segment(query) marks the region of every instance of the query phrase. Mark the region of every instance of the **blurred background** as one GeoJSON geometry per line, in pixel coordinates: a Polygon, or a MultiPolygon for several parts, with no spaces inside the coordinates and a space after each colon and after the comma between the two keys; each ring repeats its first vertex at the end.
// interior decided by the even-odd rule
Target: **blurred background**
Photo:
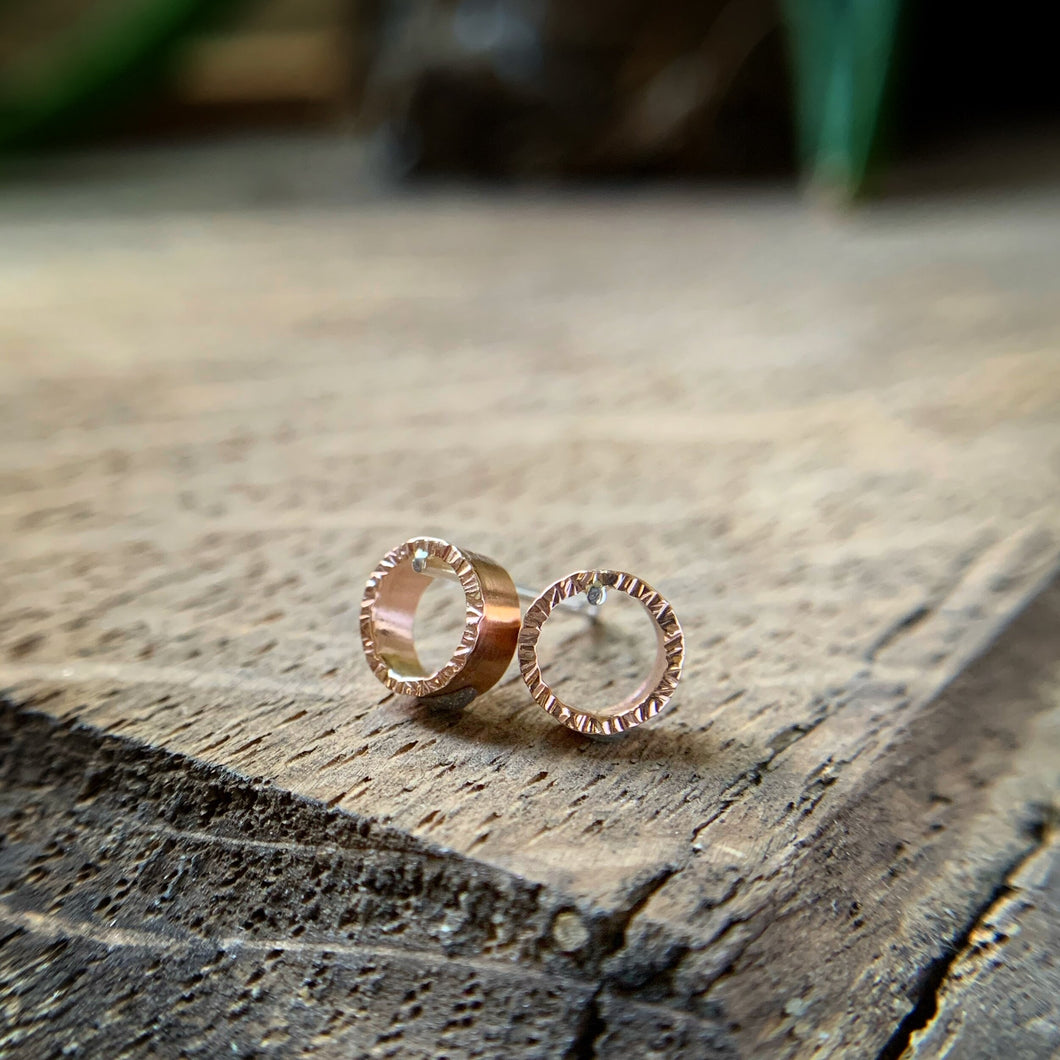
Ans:
{"type": "MultiPolygon", "coordinates": [[[[869,805],[912,739],[894,737],[1039,587],[1060,556],[1060,91],[1053,36],[1028,0],[988,8],[936,0],[0,0],[0,686],[17,702],[268,782],[563,890],[601,909],[617,939],[649,896],[687,944],[649,940],[628,973],[652,1004],[683,990],[697,1012],[790,1042],[840,1022],[818,1005],[825,988],[860,1035],[871,1005],[891,1015],[913,981],[938,985],[941,948],[912,975],[895,955],[969,938],[945,890],[911,890],[934,870],[964,820],[976,845],[997,818],[980,811],[1017,777],[1005,725],[965,754],[950,706],[918,751],[921,805],[894,786],[919,820],[879,849],[878,893],[893,898],[895,941],[854,921],[819,947],[828,959],[775,963],[753,944],[804,938],[790,896],[811,897],[779,858],[787,843],[835,895],[868,863],[813,845],[844,806],[869,805]],[[425,533],[498,558],[522,584],[540,588],[576,569],[635,571],[669,599],[685,630],[685,674],[665,717],[621,748],[581,743],[534,704],[516,672],[461,717],[440,719],[386,695],[361,653],[358,607],[366,578],[388,548],[425,533]],[[766,986],[735,996],[763,968],[787,1003],[756,1027],[766,986]],[[785,969],[797,967],[815,1007],[806,1010],[785,969]]],[[[211,1055],[316,1049],[353,1056],[401,1049],[389,1017],[417,993],[353,997],[341,969],[255,985],[226,963],[192,993],[159,994],[161,1010],[211,1055]],[[272,1001],[299,1013],[274,1047],[261,1020],[272,1001]]],[[[14,971],[23,1055],[118,1055],[147,1041],[124,975],[107,1010],[105,967],[51,960],[56,934],[48,927],[33,971],[14,971]]],[[[642,609],[613,600],[593,636],[556,620],[548,682],[583,707],[605,710],[649,673],[656,645],[642,609]]],[[[121,870],[118,897],[30,875],[24,908],[84,919],[100,939],[114,929],[181,933],[169,845],[157,871],[121,870]]],[[[297,944],[345,947],[363,937],[418,948],[420,937],[369,895],[355,923],[315,924],[297,944]]],[[[203,930],[210,954],[245,930],[300,934],[287,890],[228,928],[225,900],[203,930]]],[[[420,611],[439,639],[422,643],[429,663],[452,654],[466,613],[453,593],[420,611]]],[[[1028,834],[1023,816],[999,834],[983,902],[1028,834]]],[[[592,1053],[603,1017],[578,1014],[571,1055],[592,1053]]],[[[499,961],[506,947],[493,921],[463,950],[499,961]]],[[[466,1033],[435,991],[423,1018],[466,1033]]],[[[524,1003],[474,1018],[522,1027],[524,1003]]],[[[463,944],[448,915],[429,945],[463,944]]],[[[847,1055],[892,1055],[884,1041],[847,1055]]],[[[865,891],[868,923],[884,903],[865,891]]]]}
{"type": "Polygon", "coordinates": [[[912,159],[928,163],[957,151],[975,155],[974,174],[948,172],[947,180],[990,179],[1054,164],[1060,96],[1052,37],[1035,27],[1033,4],[974,14],[956,1],[849,0],[413,0],[36,0],[0,0],[0,159],[48,149],[198,140],[238,134],[302,130],[355,142],[366,167],[357,176],[388,180],[420,175],[516,180],[662,177],[801,180],[840,200],[884,191],[893,165],[912,159]]]}

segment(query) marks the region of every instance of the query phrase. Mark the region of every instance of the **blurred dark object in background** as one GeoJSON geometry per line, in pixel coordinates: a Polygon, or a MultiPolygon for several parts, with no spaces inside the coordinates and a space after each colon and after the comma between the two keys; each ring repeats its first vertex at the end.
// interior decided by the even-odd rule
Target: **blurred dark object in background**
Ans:
{"type": "Polygon", "coordinates": [[[626,0],[425,0],[418,3],[382,3],[365,108],[369,123],[381,130],[390,160],[403,171],[489,176],[719,173],[740,175],[793,169],[791,95],[779,12],[770,0],[704,0],[664,3],[626,0]]]}
{"type": "Polygon", "coordinates": [[[31,9],[0,0],[0,145],[33,146],[118,129],[125,135],[235,123],[328,122],[356,115],[358,127],[387,149],[380,156],[395,171],[483,176],[790,171],[793,159],[789,85],[779,15],[770,0],[647,3],[643,0],[361,0],[269,0],[255,3],[212,0],[43,0],[31,9]]]}
{"type": "Polygon", "coordinates": [[[753,177],[795,173],[846,198],[862,191],[890,158],[993,127],[1055,119],[1060,107],[1053,40],[1013,12],[989,19],[973,17],[953,0],[902,4],[901,0],[387,0],[38,0],[33,4],[0,0],[0,152],[116,136],[141,139],[190,130],[291,125],[355,129],[372,147],[383,172],[491,178],[694,176],[753,177]]]}

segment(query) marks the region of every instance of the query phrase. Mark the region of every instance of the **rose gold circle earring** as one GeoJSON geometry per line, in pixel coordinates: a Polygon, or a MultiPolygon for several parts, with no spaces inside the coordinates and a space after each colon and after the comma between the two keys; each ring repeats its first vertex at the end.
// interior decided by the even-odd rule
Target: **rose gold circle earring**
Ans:
{"type": "Polygon", "coordinates": [[[631,574],[619,571],[598,570],[574,572],[545,589],[526,612],[518,644],[518,656],[521,673],[533,699],[545,710],[567,727],[589,736],[610,736],[622,733],[643,723],[662,711],[672,696],[680,677],[683,662],[684,646],[682,629],[669,603],[647,583],[631,574]],[[561,700],[542,677],[537,650],[541,630],[554,608],[583,593],[594,609],[603,604],[609,588],[623,592],[642,604],[654,622],[657,638],[657,656],[651,672],[642,684],[626,699],[602,712],[582,711],[561,700]]]}
{"type": "Polygon", "coordinates": [[[494,561],[436,538],[420,537],[405,542],[388,552],[368,579],[361,606],[360,631],[366,658],[377,679],[396,693],[455,707],[462,706],[497,683],[514,655],[520,624],[520,607],[516,588],[508,572],[494,561]],[[434,576],[458,580],[466,597],[466,620],[460,643],[452,657],[436,671],[428,673],[421,664],[416,651],[412,628],[418,603],[434,576]]]}

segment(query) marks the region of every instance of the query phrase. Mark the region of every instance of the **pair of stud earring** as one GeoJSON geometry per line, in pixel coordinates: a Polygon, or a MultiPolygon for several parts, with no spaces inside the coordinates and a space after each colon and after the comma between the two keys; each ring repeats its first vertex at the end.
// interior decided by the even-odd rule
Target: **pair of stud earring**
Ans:
{"type": "Polygon", "coordinates": [[[608,570],[576,570],[539,593],[518,588],[507,571],[495,561],[433,537],[412,538],[386,553],[367,581],[360,614],[360,631],[367,662],[378,679],[396,693],[451,707],[461,707],[499,682],[517,650],[520,671],[533,699],[563,725],[589,736],[618,735],[656,716],[667,704],[680,678],[684,649],[682,629],[669,603],[646,582],[627,572],[608,570]],[[657,640],[656,658],[650,674],[629,697],[603,711],[582,711],[557,696],[542,676],[537,645],[544,624],[556,607],[579,608],[594,616],[612,588],[640,602],[653,621],[657,640]],[[446,664],[428,673],[418,659],[412,628],[419,601],[435,576],[458,580],[465,596],[466,620],[459,646],[446,664]],[[519,597],[533,599],[522,618],[519,597]]]}

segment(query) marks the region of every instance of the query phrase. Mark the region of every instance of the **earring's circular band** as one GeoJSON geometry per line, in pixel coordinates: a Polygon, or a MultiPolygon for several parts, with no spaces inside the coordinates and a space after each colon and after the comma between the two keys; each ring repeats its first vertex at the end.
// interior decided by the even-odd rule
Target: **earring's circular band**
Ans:
{"type": "Polygon", "coordinates": [[[514,654],[520,623],[520,609],[516,588],[508,572],[495,561],[434,537],[412,538],[388,552],[368,579],[360,611],[360,632],[366,658],[375,676],[393,692],[421,699],[447,698],[460,706],[492,687],[502,677],[514,654]],[[466,602],[466,621],[458,648],[448,662],[434,672],[427,672],[418,659],[413,636],[413,625],[418,602],[431,582],[428,568],[448,568],[462,585],[466,602]]]}
{"type": "Polygon", "coordinates": [[[607,736],[616,735],[639,725],[658,714],[666,706],[678,683],[683,663],[684,645],[682,629],[669,603],[647,583],[627,572],[602,570],[575,572],[547,587],[527,610],[519,637],[518,654],[520,669],[531,695],[540,706],[569,728],[589,736],[607,736]],[[651,673],[631,695],[613,707],[603,712],[582,711],[561,700],[542,677],[537,650],[541,630],[553,609],[564,600],[587,592],[593,585],[619,590],[640,602],[653,620],[657,636],[657,654],[651,673]]]}

